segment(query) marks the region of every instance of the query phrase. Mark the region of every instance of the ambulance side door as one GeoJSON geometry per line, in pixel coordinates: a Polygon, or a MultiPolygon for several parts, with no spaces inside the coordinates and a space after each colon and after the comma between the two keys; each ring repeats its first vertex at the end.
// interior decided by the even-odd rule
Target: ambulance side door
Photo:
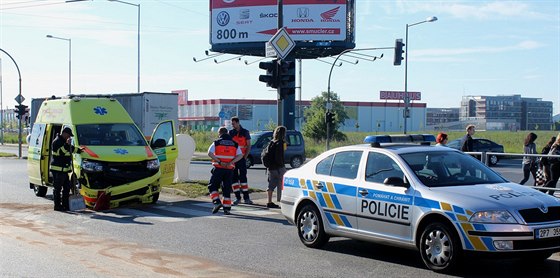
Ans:
{"type": "Polygon", "coordinates": [[[372,151],[370,151],[367,156],[365,171],[365,179],[358,188],[357,201],[357,206],[358,226],[359,230],[365,233],[402,240],[410,240],[412,233],[411,225],[413,209],[412,210],[414,190],[410,187],[404,184],[404,173],[398,163],[392,158],[386,154],[372,151]]]}
{"type": "Polygon", "coordinates": [[[175,128],[172,120],[160,122],[155,128],[150,141],[150,145],[156,154],[160,162],[160,170],[161,174],[160,181],[160,185],[172,184],[174,178],[175,164],[178,153],[178,149],[175,134],[175,128]]]}
{"type": "Polygon", "coordinates": [[[48,170],[48,154],[46,158],[43,157],[42,152],[43,147],[49,147],[44,145],[44,141],[47,125],[43,123],[36,123],[33,127],[31,134],[29,138],[28,147],[28,172],[29,180],[31,184],[39,185],[43,185],[42,180],[42,170],[47,169],[46,173],[48,170]],[[47,162],[46,168],[45,168],[44,161],[47,162]]]}

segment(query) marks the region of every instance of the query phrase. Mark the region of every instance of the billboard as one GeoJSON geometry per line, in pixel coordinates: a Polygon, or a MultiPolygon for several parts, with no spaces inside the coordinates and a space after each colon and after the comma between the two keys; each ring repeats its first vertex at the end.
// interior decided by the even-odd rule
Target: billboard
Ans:
{"type": "MultiPolygon", "coordinates": [[[[257,55],[264,56],[265,43],[277,32],[278,20],[278,0],[210,0],[210,42],[212,50],[229,53],[240,53],[239,49],[260,48],[257,55]],[[226,49],[231,51],[221,51],[226,44],[226,49]]],[[[307,45],[304,47],[332,47],[332,42],[350,42],[352,48],[354,44],[354,0],[283,0],[283,25],[292,39],[297,42],[314,42],[314,45],[307,45]],[[317,42],[330,42],[328,43],[317,44],[317,42]]]]}

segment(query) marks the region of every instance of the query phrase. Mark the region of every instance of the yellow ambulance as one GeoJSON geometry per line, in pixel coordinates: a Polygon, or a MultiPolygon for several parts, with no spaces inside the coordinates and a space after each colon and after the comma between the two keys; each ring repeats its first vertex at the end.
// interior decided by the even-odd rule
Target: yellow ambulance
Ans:
{"type": "Polygon", "coordinates": [[[110,209],[129,203],[154,203],[158,200],[162,185],[170,184],[174,176],[174,171],[178,150],[175,140],[175,128],[172,120],[162,122],[155,128],[149,143],[122,105],[115,99],[108,97],[83,97],[71,96],[67,98],[49,98],[41,104],[29,139],[28,162],[29,187],[34,190],[36,196],[46,196],[48,186],[52,186],[52,175],[49,169],[52,156],[52,142],[65,126],[71,128],[74,135],[71,143],[77,148],[82,146],[83,152],[73,154],[73,170],[70,178],[72,185],[77,187],[88,207],[94,207],[100,194],[110,195],[110,209]]]}

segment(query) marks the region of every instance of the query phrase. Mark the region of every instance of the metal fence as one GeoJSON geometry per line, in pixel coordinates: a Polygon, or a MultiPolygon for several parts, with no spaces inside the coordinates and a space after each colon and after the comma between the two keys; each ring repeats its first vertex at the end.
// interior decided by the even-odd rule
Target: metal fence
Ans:
{"type": "MultiPolygon", "coordinates": [[[[480,156],[482,162],[488,166],[489,164],[489,157],[493,155],[500,157],[538,157],[540,158],[545,157],[556,158],[560,159],[560,155],[536,154],[529,154],[509,153],[505,153],[485,152],[465,152],[465,153],[473,155],[480,156]]],[[[557,193],[560,192],[560,188],[556,187],[556,188],[545,187],[539,186],[529,186],[535,189],[547,190],[556,192],[554,196],[560,198],[560,196],[557,196],[557,193]]]]}

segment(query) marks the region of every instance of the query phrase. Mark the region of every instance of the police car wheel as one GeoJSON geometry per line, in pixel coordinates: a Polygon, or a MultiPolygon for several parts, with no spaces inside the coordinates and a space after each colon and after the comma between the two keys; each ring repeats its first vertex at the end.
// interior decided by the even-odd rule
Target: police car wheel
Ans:
{"type": "Polygon", "coordinates": [[[44,186],[34,185],[33,190],[34,188],[34,192],[37,197],[45,197],[47,192],[47,187],[44,186]]]}
{"type": "Polygon", "coordinates": [[[421,237],[419,251],[420,249],[421,256],[425,264],[429,269],[440,272],[448,272],[456,267],[460,251],[460,245],[455,236],[455,235],[447,225],[440,223],[431,223],[424,230],[421,237]]]}
{"type": "Polygon", "coordinates": [[[297,219],[297,224],[298,234],[301,241],[305,246],[313,248],[319,248],[323,246],[329,240],[329,236],[325,232],[323,227],[323,223],[320,215],[316,207],[308,204],[303,207],[299,213],[297,219]]]}

